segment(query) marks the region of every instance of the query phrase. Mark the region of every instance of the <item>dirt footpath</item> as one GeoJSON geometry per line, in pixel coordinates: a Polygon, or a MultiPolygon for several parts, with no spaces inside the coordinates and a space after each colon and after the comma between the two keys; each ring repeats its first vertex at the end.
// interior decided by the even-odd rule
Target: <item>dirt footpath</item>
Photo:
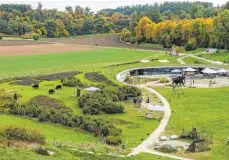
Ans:
{"type": "Polygon", "coordinates": [[[12,46],[10,45],[1,46],[0,44],[0,56],[13,56],[26,55],[41,54],[60,53],[78,51],[85,51],[94,49],[93,47],[85,46],[78,46],[62,44],[49,44],[45,43],[41,44],[43,42],[40,42],[39,45],[35,44],[25,45],[16,45],[12,46]]]}

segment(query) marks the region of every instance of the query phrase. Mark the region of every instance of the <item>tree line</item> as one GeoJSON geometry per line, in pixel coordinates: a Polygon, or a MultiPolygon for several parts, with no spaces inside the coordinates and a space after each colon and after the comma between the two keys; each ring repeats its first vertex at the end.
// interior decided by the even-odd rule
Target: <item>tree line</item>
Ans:
{"type": "Polygon", "coordinates": [[[205,47],[203,48],[211,47],[223,49],[229,49],[229,41],[227,37],[229,36],[229,10],[225,9],[225,10],[221,12],[218,16],[214,17],[206,18],[202,18],[179,20],[169,20],[158,23],[156,23],[146,16],[142,17],[139,21],[137,25],[133,31],[130,27],[126,28],[121,32],[121,36],[120,38],[124,41],[132,43],[143,43],[141,42],[161,44],[166,48],[170,48],[174,45],[179,46],[185,46],[185,50],[192,50],[198,47],[205,47]]]}
{"type": "Polygon", "coordinates": [[[156,23],[158,23],[166,20],[183,19],[203,18],[216,16],[223,9],[219,7],[213,7],[212,3],[202,2],[166,2],[160,5],[156,4],[152,5],[140,5],[121,7],[114,9],[104,9],[94,14],[89,7],[83,8],[79,6],[72,7],[67,5],[65,11],[59,11],[56,9],[44,9],[40,2],[35,10],[30,5],[20,4],[0,4],[0,33],[5,35],[20,36],[23,38],[31,38],[33,37],[32,33],[36,33],[38,36],[45,37],[64,37],[89,34],[116,33],[120,33],[124,27],[128,27],[132,33],[137,25],[139,20],[144,16],[148,17],[156,23]]]}

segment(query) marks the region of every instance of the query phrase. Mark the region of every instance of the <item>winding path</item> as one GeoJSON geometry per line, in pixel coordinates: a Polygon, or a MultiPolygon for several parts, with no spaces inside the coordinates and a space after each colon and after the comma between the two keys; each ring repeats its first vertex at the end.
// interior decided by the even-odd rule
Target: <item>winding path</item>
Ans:
{"type": "MultiPolygon", "coordinates": [[[[182,160],[191,160],[186,158],[185,158],[169,154],[159,152],[155,150],[151,149],[149,149],[149,146],[151,146],[156,143],[156,142],[162,133],[164,132],[170,118],[171,114],[170,104],[168,102],[162,95],[155,90],[151,88],[147,87],[147,84],[142,84],[144,85],[135,86],[139,88],[148,90],[150,93],[154,94],[160,99],[163,104],[164,108],[164,115],[159,125],[153,132],[150,136],[135,148],[133,149],[129,155],[129,156],[133,156],[141,152],[149,153],[152,154],[160,156],[172,158],[182,160]]],[[[124,82],[117,79],[120,82],[126,85],[131,85],[124,82]]]]}
{"type": "Polygon", "coordinates": [[[227,65],[222,62],[211,60],[201,57],[195,56],[203,53],[198,53],[196,54],[189,54],[180,58],[177,59],[177,61],[181,64],[187,64],[182,60],[185,58],[190,57],[205,61],[211,64],[222,65],[227,65]]]}

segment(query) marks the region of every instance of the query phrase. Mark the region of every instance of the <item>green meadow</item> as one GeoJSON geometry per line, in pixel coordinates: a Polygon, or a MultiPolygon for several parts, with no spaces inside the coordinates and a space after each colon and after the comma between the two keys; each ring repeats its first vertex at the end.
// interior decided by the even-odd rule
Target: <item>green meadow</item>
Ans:
{"type": "MultiPolygon", "coordinates": [[[[167,55],[165,52],[136,50],[131,49],[99,48],[89,51],[75,52],[56,54],[49,54],[18,56],[0,57],[0,79],[31,76],[70,71],[79,71],[83,72],[75,76],[88,86],[101,85],[101,82],[93,82],[85,78],[85,73],[90,72],[100,72],[113,82],[119,84],[115,79],[116,74],[126,69],[138,67],[160,66],[171,65],[179,65],[177,61],[179,57],[167,55]],[[142,59],[146,59],[153,60],[148,63],[138,63],[142,59]],[[170,60],[166,63],[157,62],[157,59],[162,60],[170,60]]],[[[227,149],[225,145],[229,128],[227,122],[229,119],[227,112],[229,101],[228,94],[229,88],[205,89],[185,89],[185,95],[179,99],[171,97],[169,89],[163,88],[156,88],[162,95],[171,100],[170,104],[174,111],[165,132],[179,135],[183,127],[187,131],[195,127],[198,129],[206,129],[214,135],[214,142],[211,147],[212,149],[208,153],[192,154],[185,154],[180,156],[193,157],[197,159],[222,159],[225,155],[227,149]]],[[[66,150],[66,148],[75,148],[84,150],[88,152],[92,150],[99,154],[107,154],[108,147],[111,153],[121,149],[121,145],[114,147],[109,147],[103,144],[100,139],[95,137],[93,134],[77,129],[70,128],[55,124],[49,123],[41,123],[34,119],[30,119],[26,117],[0,114],[0,126],[17,126],[24,127],[30,130],[39,130],[46,138],[47,143],[46,146],[54,150],[58,154],[48,158],[52,160],[61,159],[90,159],[92,155],[85,153],[74,153],[70,150],[66,150]],[[59,148],[52,144],[58,142],[66,146],[59,148]],[[81,145],[85,146],[80,148],[81,145]]],[[[151,120],[145,119],[145,115],[150,111],[134,106],[130,102],[119,102],[125,107],[125,113],[110,115],[105,114],[90,116],[113,122],[118,128],[122,129],[121,137],[122,143],[127,147],[120,152],[123,154],[129,154],[130,150],[140,144],[142,140],[147,138],[150,133],[161,123],[157,119],[151,120]]],[[[40,90],[34,90],[31,86],[13,85],[8,82],[0,83],[0,89],[10,90],[14,90],[22,96],[18,101],[23,104],[26,103],[32,98],[39,95],[43,95],[60,100],[68,107],[72,109],[75,115],[83,115],[75,96],[75,89],[70,87],[66,87],[52,95],[48,95],[48,90],[60,84],[60,80],[53,80],[51,81],[44,81],[40,82],[40,90]]],[[[0,153],[5,152],[3,159],[35,159],[33,160],[48,159],[43,156],[39,156],[31,150],[27,149],[12,148],[2,149],[0,146],[0,153]]],[[[142,153],[132,158],[117,158],[104,156],[102,160],[109,159],[137,159],[141,160],[156,159],[167,160],[169,159],[142,153]]],[[[186,58],[185,62],[192,65],[208,65],[207,63],[193,58],[186,58]],[[200,62],[198,64],[194,61],[200,62]]],[[[144,91],[143,95],[147,96],[148,93],[144,91]]]]}
{"type": "Polygon", "coordinates": [[[194,126],[197,130],[201,131],[205,129],[209,132],[209,135],[213,134],[213,144],[211,145],[211,149],[208,154],[204,153],[198,153],[190,155],[197,159],[205,160],[209,159],[214,160],[225,159],[226,156],[228,156],[228,150],[227,141],[229,130],[229,123],[228,125],[229,117],[228,111],[229,107],[228,105],[229,103],[229,87],[224,88],[218,88],[204,89],[200,88],[184,89],[184,95],[179,98],[177,97],[173,97],[170,89],[160,88],[155,88],[168,99],[170,99],[171,110],[173,111],[168,125],[165,131],[169,134],[175,134],[180,135],[183,128],[187,132],[191,131],[194,126]]]}

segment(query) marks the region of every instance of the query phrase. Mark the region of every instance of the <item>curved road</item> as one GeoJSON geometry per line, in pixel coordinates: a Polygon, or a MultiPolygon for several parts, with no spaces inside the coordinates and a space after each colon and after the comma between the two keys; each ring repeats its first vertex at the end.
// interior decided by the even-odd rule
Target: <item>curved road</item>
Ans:
{"type": "MultiPolygon", "coordinates": [[[[162,133],[164,132],[170,118],[171,114],[170,104],[168,102],[162,95],[153,89],[148,87],[147,88],[147,84],[143,85],[136,86],[136,87],[147,90],[153,94],[154,94],[160,99],[164,106],[164,115],[159,125],[153,132],[149,137],[136,147],[137,148],[132,149],[132,151],[129,155],[129,156],[133,156],[141,152],[149,153],[152,154],[160,156],[172,158],[182,160],[191,160],[186,158],[185,158],[168,154],[159,152],[155,150],[150,149],[147,147],[151,146],[156,143],[156,142],[162,133]]],[[[120,82],[126,85],[131,85],[129,84],[128,84],[117,79],[120,82]]],[[[132,86],[134,86],[133,84],[132,86]]]]}
{"type": "Polygon", "coordinates": [[[182,60],[185,58],[190,57],[205,61],[211,64],[222,65],[227,65],[223,63],[218,61],[211,60],[201,57],[195,56],[202,53],[198,53],[196,54],[189,54],[180,58],[177,59],[177,61],[181,64],[187,64],[182,60]]]}

